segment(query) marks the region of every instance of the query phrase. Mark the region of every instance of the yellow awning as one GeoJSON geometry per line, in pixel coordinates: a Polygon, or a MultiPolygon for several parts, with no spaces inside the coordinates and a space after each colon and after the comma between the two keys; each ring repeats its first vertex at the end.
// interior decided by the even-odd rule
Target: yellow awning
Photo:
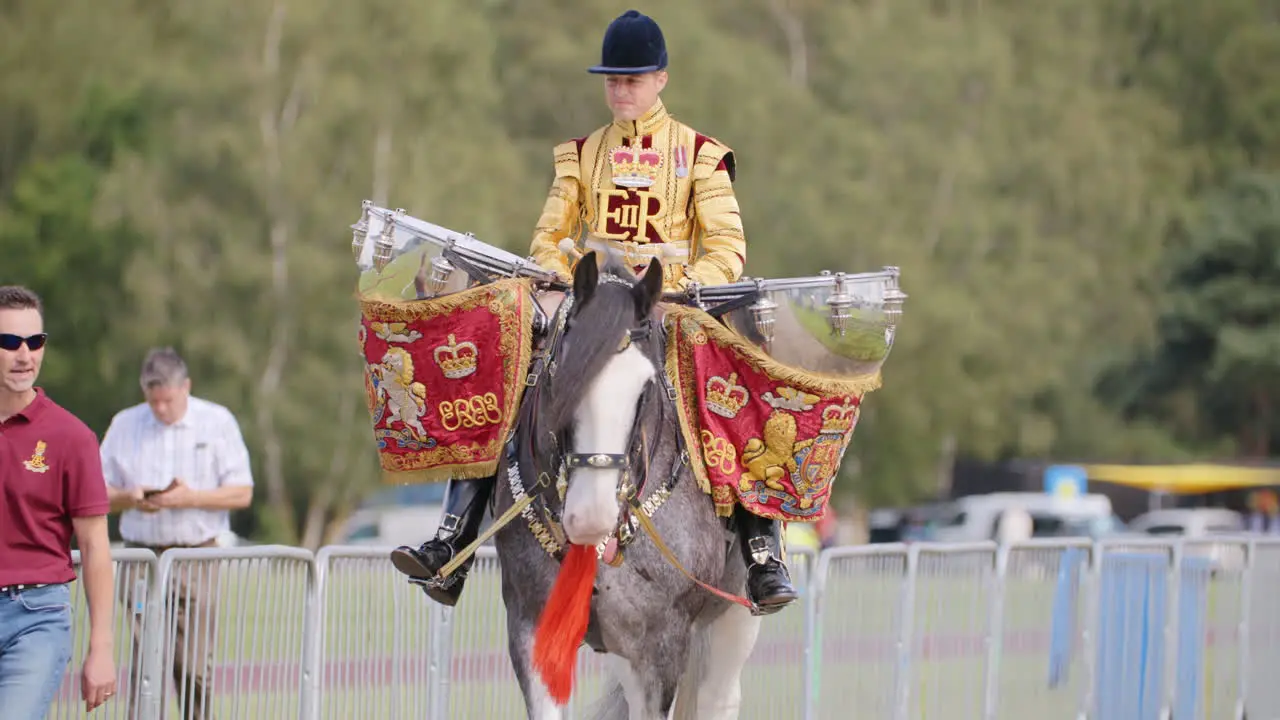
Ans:
{"type": "Polygon", "coordinates": [[[1100,464],[1084,466],[1089,480],[1115,483],[1149,490],[1182,494],[1215,492],[1227,490],[1267,486],[1280,486],[1280,468],[1266,468],[1208,464],[1154,465],[1117,465],[1100,464]]]}

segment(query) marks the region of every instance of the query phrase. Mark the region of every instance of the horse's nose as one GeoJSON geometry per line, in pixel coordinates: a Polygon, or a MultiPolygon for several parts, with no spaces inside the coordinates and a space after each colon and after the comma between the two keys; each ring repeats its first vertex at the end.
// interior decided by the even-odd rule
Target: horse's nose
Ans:
{"type": "Polygon", "coordinates": [[[609,521],[602,517],[603,513],[592,513],[569,509],[564,515],[564,528],[569,539],[574,544],[594,546],[604,539],[611,529],[609,521]]]}

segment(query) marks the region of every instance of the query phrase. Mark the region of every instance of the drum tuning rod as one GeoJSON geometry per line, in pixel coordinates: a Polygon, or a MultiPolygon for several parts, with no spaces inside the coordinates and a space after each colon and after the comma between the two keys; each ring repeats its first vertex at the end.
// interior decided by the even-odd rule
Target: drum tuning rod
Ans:
{"type": "Polygon", "coordinates": [[[369,216],[372,205],[372,200],[364,199],[361,205],[361,214],[357,223],[352,226],[353,232],[352,242],[351,244],[354,257],[358,260],[362,252],[367,237],[369,216]]]}
{"type": "Polygon", "coordinates": [[[375,244],[374,255],[374,261],[377,269],[380,273],[391,260],[394,246],[394,239],[397,222],[405,213],[404,208],[397,208],[394,215],[388,214],[384,216],[384,224],[381,232],[375,244]]]}

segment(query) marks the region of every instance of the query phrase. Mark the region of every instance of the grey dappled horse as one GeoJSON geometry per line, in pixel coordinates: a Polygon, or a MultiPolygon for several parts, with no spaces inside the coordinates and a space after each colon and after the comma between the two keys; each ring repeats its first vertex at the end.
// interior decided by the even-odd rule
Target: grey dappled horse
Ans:
{"type": "MultiPolygon", "coordinates": [[[[665,342],[655,308],[661,292],[661,268],[655,259],[639,282],[628,269],[611,264],[601,271],[591,253],[577,265],[565,332],[556,340],[556,374],[527,390],[515,436],[518,473],[527,491],[542,471],[554,478],[561,458],[602,454],[630,458],[630,475],[643,501],[666,484],[671,494],[652,517],[658,533],[686,570],[702,582],[741,596],[747,574],[733,535],[716,516],[711,498],[700,490],[687,462],[679,462],[683,447],[676,413],[662,376],[665,342]]],[[[612,685],[594,709],[595,717],[640,720],[674,717],[707,720],[737,717],[740,694],[740,672],[755,643],[761,618],[697,586],[665,559],[643,531],[637,531],[619,567],[599,564],[590,635],[607,650],[612,685]]],[[[509,651],[531,720],[558,720],[563,716],[532,666],[533,638],[539,617],[560,568],[534,537],[526,521],[519,516],[495,535],[508,623],[509,651]]],[[[624,473],[619,468],[575,467],[571,461],[563,509],[555,489],[543,494],[551,511],[560,515],[570,542],[594,547],[618,526],[622,507],[616,495],[624,473]]],[[[494,496],[495,517],[514,503],[505,459],[494,496]]]]}

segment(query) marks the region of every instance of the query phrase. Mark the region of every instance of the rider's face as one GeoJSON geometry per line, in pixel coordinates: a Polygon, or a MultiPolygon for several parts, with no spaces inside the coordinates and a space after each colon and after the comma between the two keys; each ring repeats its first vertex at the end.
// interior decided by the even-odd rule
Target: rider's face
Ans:
{"type": "Polygon", "coordinates": [[[633,121],[639,118],[653,106],[667,81],[667,71],[657,71],[638,75],[608,75],[605,79],[605,91],[607,103],[613,114],[615,120],[626,121],[633,121]]]}

